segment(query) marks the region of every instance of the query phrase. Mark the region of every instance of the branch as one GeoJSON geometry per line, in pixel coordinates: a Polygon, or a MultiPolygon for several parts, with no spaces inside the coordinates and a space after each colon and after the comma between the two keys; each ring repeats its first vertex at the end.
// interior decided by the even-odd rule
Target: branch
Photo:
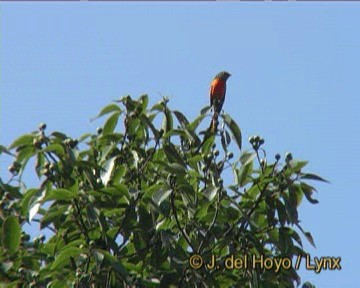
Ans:
{"type": "Polygon", "coordinates": [[[181,226],[179,221],[175,207],[175,192],[173,189],[171,196],[171,204],[172,208],[175,218],[178,228],[182,234],[189,246],[191,247],[192,251],[196,251],[193,246],[191,242],[189,237],[186,232],[181,226]]]}
{"type": "Polygon", "coordinates": [[[202,247],[210,232],[215,224],[216,220],[218,216],[219,207],[220,201],[220,196],[218,193],[218,197],[216,202],[215,213],[211,223],[205,234],[205,235],[201,242],[197,251],[197,253],[200,253],[202,247]]]}

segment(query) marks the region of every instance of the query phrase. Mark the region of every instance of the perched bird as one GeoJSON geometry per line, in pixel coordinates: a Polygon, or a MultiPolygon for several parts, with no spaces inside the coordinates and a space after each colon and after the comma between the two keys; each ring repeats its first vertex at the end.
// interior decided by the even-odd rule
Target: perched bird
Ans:
{"type": "Polygon", "coordinates": [[[210,88],[210,104],[213,108],[213,115],[210,127],[212,132],[216,132],[217,130],[218,121],[218,117],[222,109],[225,100],[226,88],[226,83],[227,79],[232,75],[226,71],[222,71],[215,76],[211,83],[210,88]]]}

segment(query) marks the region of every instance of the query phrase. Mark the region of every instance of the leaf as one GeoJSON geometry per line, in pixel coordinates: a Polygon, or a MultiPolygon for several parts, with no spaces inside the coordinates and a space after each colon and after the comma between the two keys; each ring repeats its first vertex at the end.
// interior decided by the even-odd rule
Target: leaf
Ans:
{"type": "Polygon", "coordinates": [[[108,261],[112,267],[113,270],[121,275],[126,278],[127,274],[125,267],[122,265],[120,261],[107,251],[98,249],[96,250],[101,253],[105,256],[106,261],[108,261]]]}
{"type": "Polygon", "coordinates": [[[310,203],[315,204],[319,203],[320,202],[316,199],[312,198],[312,195],[315,190],[312,186],[305,184],[307,183],[301,182],[301,184],[300,182],[301,188],[305,196],[310,203]]]}
{"type": "Polygon", "coordinates": [[[328,183],[330,183],[330,182],[323,178],[315,174],[309,173],[302,173],[301,175],[301,179],[305,179],[314,180],[320,181],[328,183]]]}
{"type": "Polygon", "coordinates": [[[218,191],[218,188],[213,186],[209,187],[207,187],[204,191],[203,193],[206,198],[210,201],[212,201],[216,195],[218,191]]]}
{"type": "Polygon", "coordinates": [[[41,205],[41,202],[45,196],[45,190],[38,190],[36,194],[35,193],[34,198],[30,199],[31,201],[31,206],[29,210],[29,214],[28,221],[31,222],[33,218],[37,213],[41,205]],[[41,194],[38,193],[42,192],[41,193],[41,194]],[[35,197],[36,196],[38,197],[35,197]]]}
{"type": "Polygon", "coordinates": [[[181,111],[174,110],[173,112],[177,118],[179,122],[182,126],[185,126],[189,124],[189,122],[183,113],[179,112],[181,111]]]}
{"type": "Polygon", "coordinates": [[[296,224],[296,225],[305,236],[311,245],[315,248],[316,248],[315,243],[310,232],[305,232],[301,226],[297,223],[296,224]]]}
{"type": "Polygon", "coordinates": [[[51,190],[47,192],[45,197],[43,200],[43,202],[51,201],[52,200],[63,201],[67,201],[67,202],[71,201],[76,198],[77,194],[77,193],[67,189],[60,188],[58,189],[51,190]]]}
{"type": "MultiPolygon", "coordinates": [[[[24,146],[20,149],[19,149],[17,154],[16,157],[16,161],[20,163],[27,163],[27,162],[31,156],[32,157],[35,154],[36,150],[34,146],[32,145],[30,146],[24,146]]],[[[22,167],[23,169],[26,167],[22,167]]],[[[23,166],[25,166],[24,164],[23,166]]]]}
{"type": "Polygon", "coordinates": [[[156,139],[158,139],[160,135],[158,130],[157,130],[153,124],[147,116],[143,114],[140,115],[140,120],[150,128],[154,135],[156,139]]]}
{"type": "Polygon", "coordinates": [[[128,190],[126,185],[122,184],[116,184],[114,186],[102,189],[100,191],[112,196],[125,196],[127,199],[130,198],[128,190]]]}
{"type": "Polygon", "coordinates": [[[177,150],[172,143],[167,144],[169,145],[164,145],[163,149],[170,163],[174,163],[174,162],[182,165],[185,166],[185,164],[183,160],[181,155],[179,154],[177,150]]]}
{"type": "Polygon", "coordinates": [[[68,210],[68,206],[66,205],[62,205],[60,206],[54,206],[47,210],[44,216],[41,218],[40,223],[40,229],[43,229],[51,224],[55,222],[60,222],[62,217],[64,216],[66,211],[68,210]]]}
{"type": "Polygon", "coordinates": [[[240,187],[242,187],[246,185],[250,180],[250,177],[252,173],[253,169],[253,162],[249,162],[245,165],[242,165],[239,170],[237,174],[237,182],[240,187]]]}
{"type": "Polygon", "coordinates": [[[39,202],[37,202],[33,204],[29,210],[29,222],[31,222],[34,217],[37,213],[40,207],[41,207],[41,203],[39,202]]]}
{"type": "Polygon", "coordinates": [[[76,258],[82,253],[82,249],[81,249],[77,247],[69,246],[71,247],[66,247],[62,249],[60,253],[56,256],[55,260],[51,266],[51,270],[55,270],[60,268],[64,266],[68,263],[71,257],[76,258]]]}
{"type": "Polygon", "coordinates": [[[139,99],[142,103],[143,112],[144,111],[145,111],[147,107],[149,102],[149,98],[147,94],[143,94],[145,95],[141,95],[139,98],[139,99]]]}
{"type": "Polygon", "coordinates": [[[163,100],[160,101],[153,106],[150,111],[156,111],[163,112],[164,110],[163,100]]]}
{"type": "Polygon", "coordinates": [[[120,107],[116,104],[109,104],[102,109],[99,114],[91,119],[91,122],[103,116],[112,112],[120,112],[122,111],[120,107]]]}
{"type": "Polygon", "coordinates": [[[192,129],[190,130],[195,131],[199,125],[206,116],[206,114],[201,114],[203,115],[198,116],[194,121],[189,124],[189,129],[192,129]]]}
{"type": "Polygon", "coordinates": [[[86,133],[82,135],[78,138],[78,142],[80,143],[84,141],[88,138],[92,136],[92,134],[90,133],[86,133]]]}
{"type": "Polygon", "coordinates": [[[68,138],[69,137],[65,134],[60,132],[55,131],[50,134],[56,138],[59,138],[60,140],[64,140],[68,138]]]}
{"type": "Polygon", "coordinates": [[[242,165],[246,165],[254,160],[256,156],[256,153],[254,152],[245,151],[241,154],[240,159],[240,163],[241,161],[242,165]]]}
{"type": "Polygon", "coordinates": [[[314,248],[316,248],[315,242],[314,241],[310,232],[305,232],[304,235],[305,235],[307,239],[314,248]]]}
{"type": "Polygon", "coordinates": [[[0,155],[3,153],[5,153],[11,156],[13,156],[15,155],[11,153],[5,146],[1,145],[0,146],[0,155]]]}
{"type": "Polygon", "coordinates": [[[296,207],[297,209],[300,205],[302,201],[304,193],[303,192],[299,184],[294,184],[289,187],[289,196],[290,201],[296,205],[296,207]]]}
{"type": "Polygon", "coordinates": [[[147,187],[144,189],[144,194],[143,199],[150,199],[152,198],[153,200],[153,195],[158,191],[161,189],[162,189],[160,184],[154,184],[154,185],[147,187]]]}
{"type": "Polygon", "coordinates": [[[162,189],[158,190],[158,191],[154,193],[153,197],[153,201],[159,206],[161,205],[161,203],[169,197],[172,191],[173,190],[168,190],[164,192],[164,191],[165,190],[162,189]]]}
{"type": "Polygon", "coordinates": [[[164,111],[164,116],[162,122],[162,128],[165,133],[168,132],[173,129],[173,121],[171,113],[169,109],[165,108],[164,111]]]}
{"type": "MultiPolygon", "coordinates": [[[[209,137],[205,139],[202,141],[206,140],[205,141],[203,145],[201,151],[202,149],[202,153],[206,154],[205,155],[209,154],[210,150],[214,143],[215,139],[215,135],[209,135],[211,136],[207,136],[209,137]]],[[[205,135],[204,137],[206,137],[205,135]]]]}
{"type": "Polygon", "coordinates": [[[242,146],[242,137],[240,128],[238,126],[234,120],[227,114],[226,114],[221,117],[223,118],[225,123],[230,129],[232,133],[233,138],[237,144],[240,150],[241,150],[242,146]]]}
{"type": "Polygon", "coordinates": [[[105,165],[104,170],[101,171],[100,176],[101,179],[104,185],[107,186],[111,178],[112,172],[113,172],[116,165],[115,165],[117,157],[118,156],[115,156],[106,161],[105,165]]]}
{"type": "Polygon", "coordinates": [[[302,248],[302,242],[301,238],[295,230],[291,229],[290,228],[291,232],[291,236],[302,248]]]}
{"type": "Polygon", "coordinates": [[[44,154],[42,153],[37,153],[36,157],[35,170],[39,178],[41,177],[42,173],[42,169],[44,164],[45,158],[44,154]]]}
{"type": "Polygon", "coordinates": [[[22,216],[26,216],[28,212],[29,205],[33,197],[37,195],[38,196],[40,195],[42,191],[38,189],[32,188],[30,189],[28,189],[24,194],[24,196],[21,202],[21,214],[22,216]]]}
{"type": "Polygon", "coordinates": [[[120,112],[116,112],[108,118],[105,123],[103,129],[102,135],[112,134],[117,124],[119,116],[120,116],[120,112]]]}
{"type": "Polygon", "coordinates": [[[210,203],[206,204],[202,204],[199,209],[197,209],[194,217],[197,219],[200,219],[204,217],[208,214],[208,210],[210,203]]]}
{"type": "Polygon", "coordinates": [[[292,171],[296,173],[302,171],[300,170],[308,164],[308,161],[301,161],[293,160],[291,161],[290,162],[290,166],[292,170],[292,171]]]}
{"type": "Polygon", "coordinates": [[[96,249],[93,253],[94,258],[97,265],[101,265],[104,259],[104,254],[99,251],[96,251],[96,249]]]}
{"type": "Polygon", "coordinates": [[[10,150],[20,146],[25,146],[34,144],[33,143],[33,141],[36,136],[32,134],[25,134],[16,139],[9,147],[10,150]]]}
{"type": "Polygon", "coordinates": [[[17,217],[13,216],[8,216],[5,220],[2,225],[2,244],[4,248],[8,250],[9,253],[13,253],[16,252],[19,246],[21,238],[21,228],[17,217]]]}
{"type": "Polygon", "coordinates": [[[61,144],[55,143],[53,143],[51,144],[43,149],[42,148],[42,152],[52,152],[56,154],[56,155],[60,157],[64,156],[65,152],[64,148],[61,144]]]}
{"type": "Polygon", "coordinates": [[[285,205],[286,210],[289,217],[290,218],[288,218],[291,224],[297,223],[298,221],[298,212],[296,208],[296,203],[292,203],[290,199],[287,198],[287,196],[284,196],[283,198],[285,205]]]}
{"type": "Polygon", "coordinates": [[[202,115],[206,115],[204,114],[208,113],[211,108],[211,106],[209,105],[201,109],[200,114],[202,115]]]}
{"type": "Polygon", "coordinates": [[[287,220],[287,217],[286,210],[283,203],[281,201],[277,200],[276,203],[276,207],[278,214],[279,221],[282,227],[283,226],[284,226],[287,220]]]}

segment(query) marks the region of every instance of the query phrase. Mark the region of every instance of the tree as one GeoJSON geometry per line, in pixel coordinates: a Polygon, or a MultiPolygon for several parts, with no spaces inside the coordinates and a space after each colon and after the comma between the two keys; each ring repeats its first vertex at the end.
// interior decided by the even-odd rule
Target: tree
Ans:
{"type": "Polygon", "coordinates": [[[318,175],[302,172],[308,162],[296,160],[288,153],[283,164],[278,153],[273,161],[266,157],[263,138],[256,136],[250,138],[251,150],[233,153],[230,149],[242,149],[241,130],[228,113],[220,115],[223,124],[216,135],[207,131],[197,132],[201,123],[209,114],[209,107],[204,108],[196,119],[190,122],[182,112],[169,109],[167,98],[148,109],[148,98],[145,94],[136,100],[127,96],[103,108],[97,117],[108,116],[103,126],[94,134],[86,134],[78,139],[73,139],[61,132],[46,133],[46,124],[41,124],[38,131],[18,137],[9,147],[1,146],[1,153],[12,155],[14,161],[9,170],[13,176],[7,181],[0,179],[1,198],[0,213],[1,238],[0,255],[0,279],[5,287],[29,286],[36,287],[292,287],[301,283],[295,267],[294,261],[305,254],[299,232],[314,246],[312,235],[301,227],[297,210],[304,197],[314,205],[318,201],[311,196],[316,189],[308,184],[308,180],[326,181],[318,175]],[[35,159],[35,172],[42,183],[37,188],[27,188],[21,177],[31,157],[35,159]],[[29,221],[39,221],[41,229],[50,229],[52,233],[48,240],[42,235],[32,240],[21,228],[29,221]],[[236,179],[230,182],[230,173],[236,179]]]}

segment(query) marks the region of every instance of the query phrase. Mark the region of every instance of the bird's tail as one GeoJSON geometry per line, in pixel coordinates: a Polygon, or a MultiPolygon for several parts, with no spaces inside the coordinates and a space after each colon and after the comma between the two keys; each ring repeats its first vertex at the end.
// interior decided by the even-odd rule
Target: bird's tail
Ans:
{"type": "Polygon", "coordinates": [[[210,124],[209,130],[213,133],[216,133],[217,132],[218,122],[218,114],[215,110],[210,124]]]}

